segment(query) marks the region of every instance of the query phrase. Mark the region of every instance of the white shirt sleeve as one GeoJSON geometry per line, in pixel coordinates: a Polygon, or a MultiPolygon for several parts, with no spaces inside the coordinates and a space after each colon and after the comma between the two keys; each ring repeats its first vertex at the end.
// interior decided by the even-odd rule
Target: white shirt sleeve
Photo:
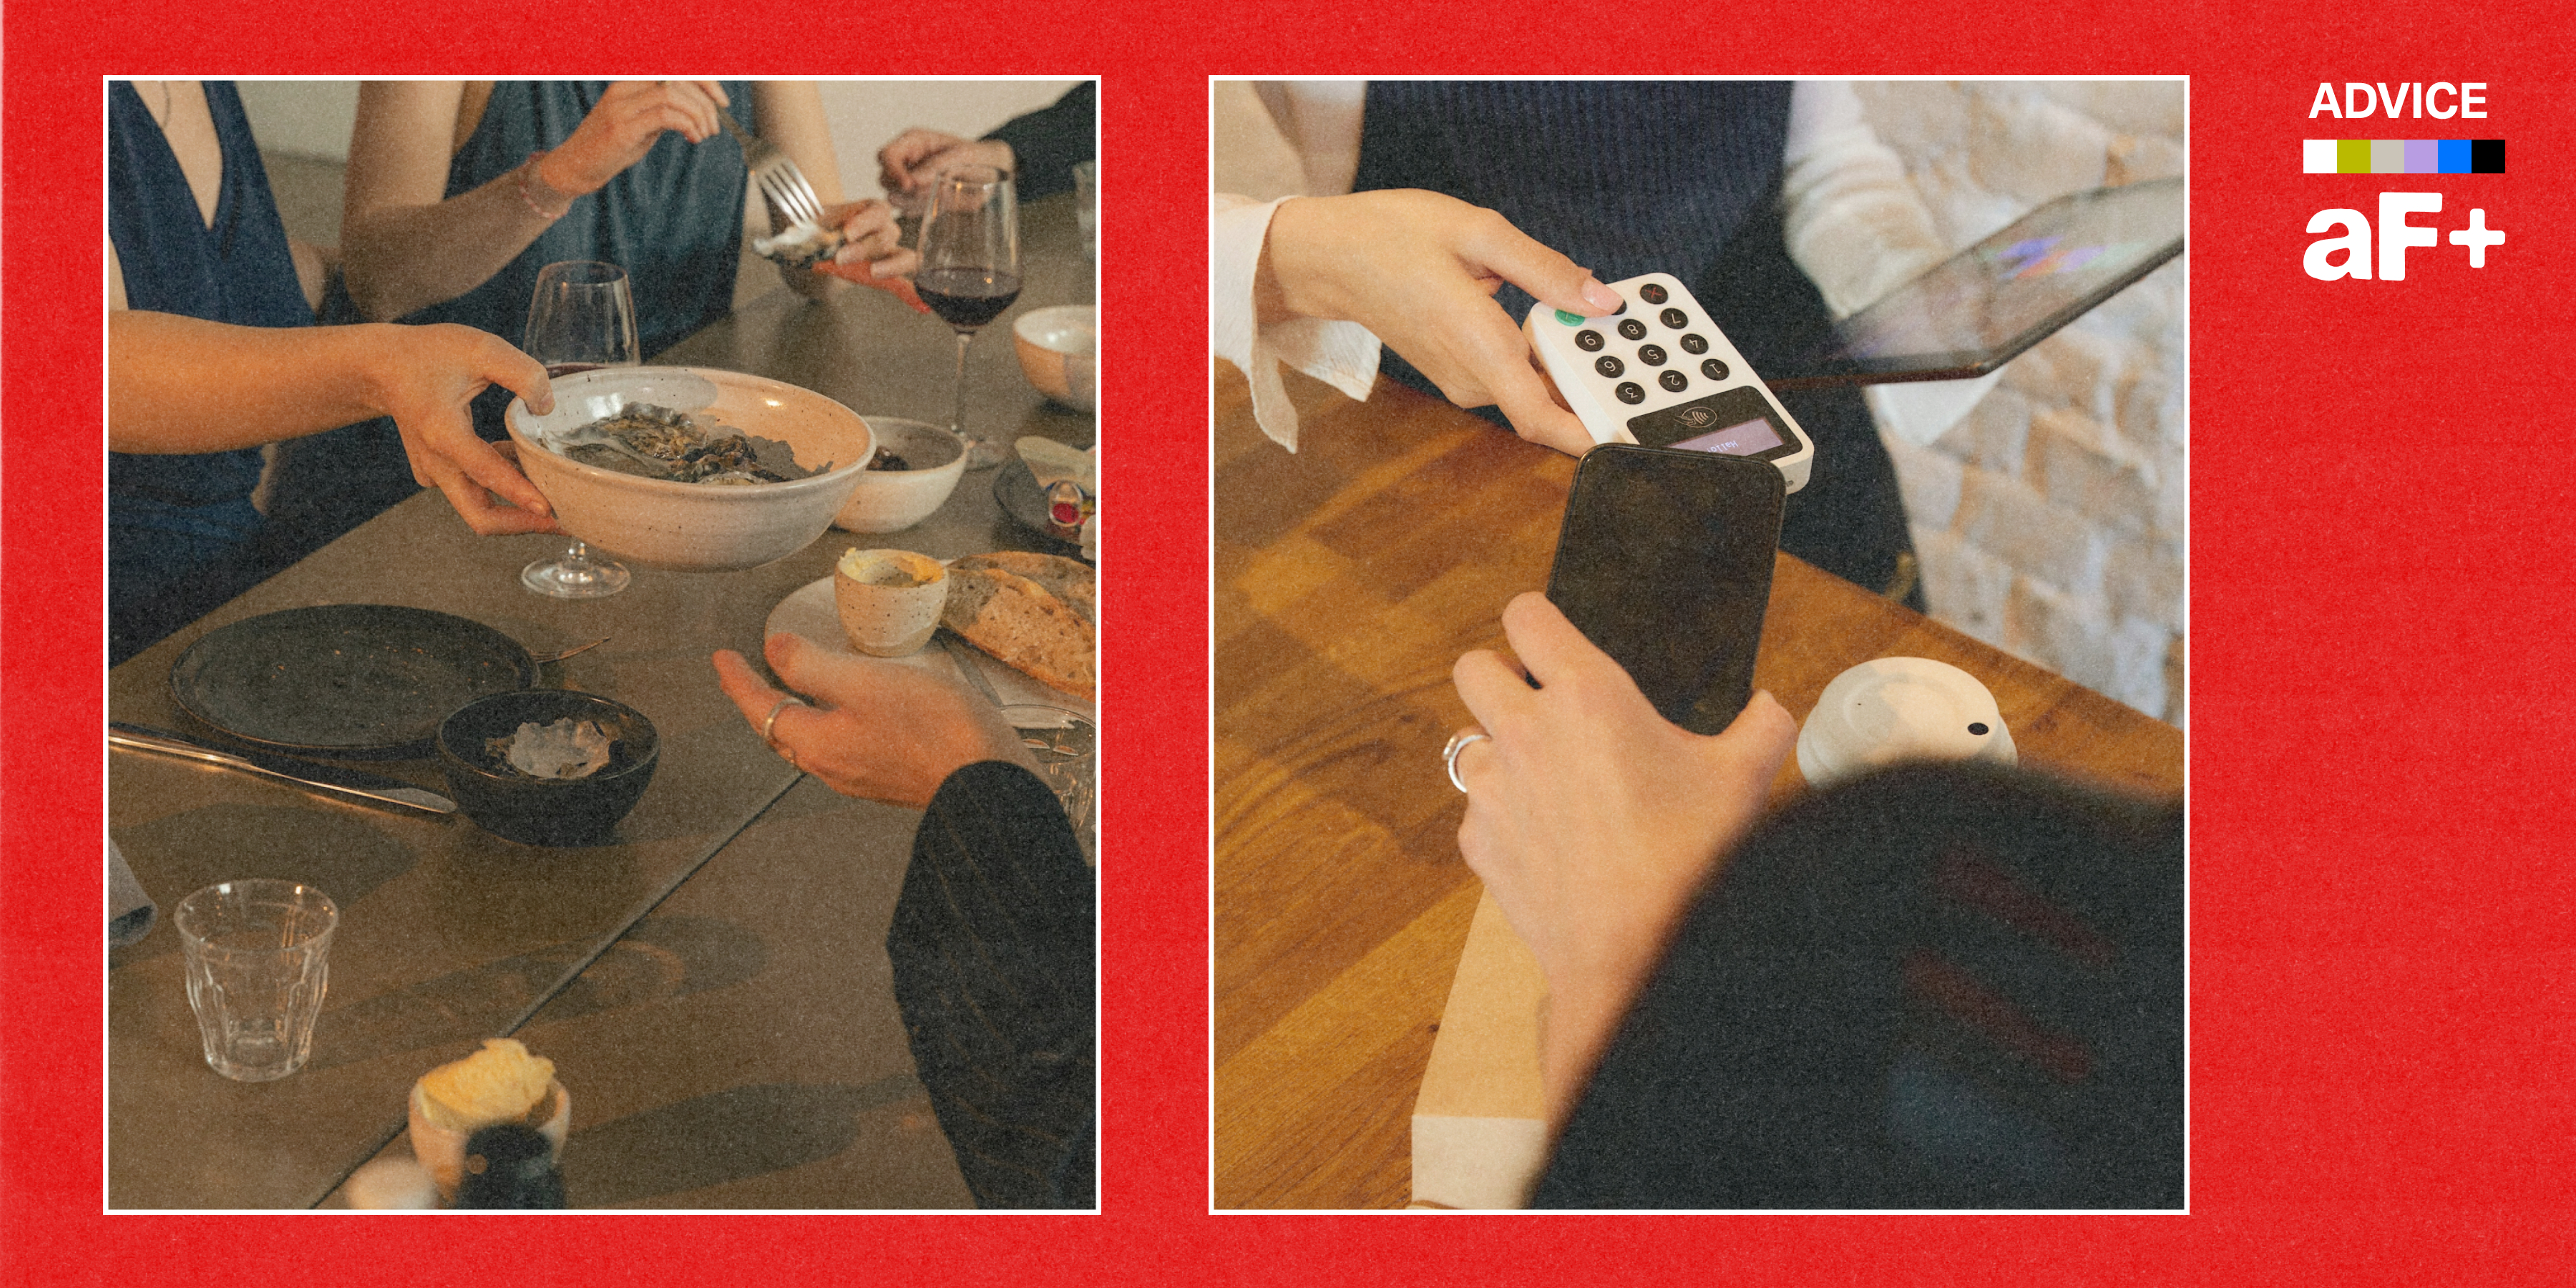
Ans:
{"type": "Polygon", "coordinates": [[[1375,381],[1381,348],[1379,338],[1355,322],[1298,318],[1264,327],[1258,326],[1254,284],[1270,217],[1282,199],[1260,203],[1227,194],[1211,195],[1211,345],[1215,354],[1239,367],[1250,384],[1256,421],[1269,438],[1295,451],[1299,420],[1277,369],[1282,362],[1331,385],[1355,400],[1366,400],[1375,381]]]}

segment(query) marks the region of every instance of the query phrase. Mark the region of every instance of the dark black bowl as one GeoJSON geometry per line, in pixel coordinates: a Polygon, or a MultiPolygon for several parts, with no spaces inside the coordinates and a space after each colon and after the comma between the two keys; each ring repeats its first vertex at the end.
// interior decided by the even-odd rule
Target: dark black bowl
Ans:
{"type": "Polygon", "coordinates": [[[467,704],[448,716],[437,731],[437,754],[451,791],[463,812],[484,829],[507,839],[538,845],[582,845],[602,842],[638,801],[652,777],[658,757],[658,737],[653,723],[634,709],[595,695],[567,690],[538,689],[492,695],[467,704]],[[510,737],[524,722],[543,724],[568,717],[596,721],[613,740],[610,763],[587,778],[563,780],[543,779],[520,772],[490,750],[490,740],[510,737]]]}

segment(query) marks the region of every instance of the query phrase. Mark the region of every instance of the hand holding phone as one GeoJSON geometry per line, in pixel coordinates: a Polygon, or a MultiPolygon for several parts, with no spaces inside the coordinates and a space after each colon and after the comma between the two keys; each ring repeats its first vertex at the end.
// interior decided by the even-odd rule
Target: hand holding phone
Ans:
{"type": "Polygon", "coordinates": [[[1724,731],[1748,701],[1787,489],[1781,472],[1763,461],[1711,453],[1604,444],[1582,458],[1567,505],[1546,593],[1570,622],[1625,669],[1660,715],[1698,734],[1724,731]]]}

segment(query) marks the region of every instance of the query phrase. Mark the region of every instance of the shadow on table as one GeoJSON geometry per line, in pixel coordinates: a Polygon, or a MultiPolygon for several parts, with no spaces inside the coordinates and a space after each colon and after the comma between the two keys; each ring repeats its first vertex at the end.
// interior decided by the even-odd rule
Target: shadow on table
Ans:
{"type": "Polygon", "coordinates": [[[758,1084],[726,1089],[573,1132],[565,1143],[564,1164],[572,1203],[581,1208],[632,1204],[804,1166],[837,1156],[857,1142],[861,1114],[910,1100],[927,1100],[917,1078],[906,1072],[861,1085],[758,1084]]]}
{"type": "MultiPolygon", "coordinates": [[[[451,1045],[458,1056],[470,1053],[472,1043],[458,1042],[457,1033],[495,1034],[544,997],[597,942],[591,939],[561,942],[452,973],[325,1014],[310,1069],[318,1070],[370,1061],[401,1052],[451,1045]]],[[[757,934],[735,923],[709,917],[672,915],[648,918],[627,933],[546,1004],[545,1019],[554,1023],[662,1001],[741,982],[759,974],[768,961],[768,946],[757,934]]]]}
{"type": "Polygon", "coordinates": [[[147,892],[161,909],[159,923],[142,942],[114,951],[112,966],[147,960],[180,950],[179,935],[166,927],[178,904],[191,893],[218,882],[251,879],[280,879],[304,882],[329,894],[344,913],[379,887],[411,870],[421,859],[420,852],[389,835],[354,805],[346,815],[293,808],[222,804],[161,817],[118,831],[118,842],[140,874],[148,874],[147,892]]]}

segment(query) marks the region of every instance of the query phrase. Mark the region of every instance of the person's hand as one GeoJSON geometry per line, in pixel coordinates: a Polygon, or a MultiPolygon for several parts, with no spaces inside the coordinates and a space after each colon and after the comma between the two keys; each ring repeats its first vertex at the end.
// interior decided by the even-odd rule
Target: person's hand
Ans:
{"type": "Polygon", "coordinates": [[[729,99],[717,81],[628,81],[611,84],[566,141],[541,158],[536,174],[540,182],[567,196],[580,196],[597,190],[645,156],[665,131],[677,131],[691,143],[702,143],[719,132],[718,108],[729,106],[729,99]]]}
{"type": "Polygon", "coordinates": [[[1272,215],[1255,288],[1263,323],[1304,316],[1358,322],[1429,377],[1451,401],[1466,408],[1496,403],[1522,437],[1579,456],[1595,445],[1577,417],[1565,408],[1536,364],[1517,323],[1490,297],[1508,280],[1546,305],[1589,316],[1612,313],[1622,302],[1586,269],[1522,233],[1499,214],[1441,194],[1415,190],[1390,190],[1284,201],[1272,215]]]}
{"type": "MultiPolygon", "coordinates": [[[[1679,917],[1718,859],[1749,829],[1795,740],[1796,724],[1767,692],[1758,692],[1727,730],[1714,738],[1696,735],[1662,718],[1619,665],[1595,646],[1541,593],[1524,593],[1508,604],[1501,619],[1518,664],[1490,651],[1468,652],[1452,668],[1455,687],[1487,737],[1461,748],[1455,763],[1470,800],[1459,834],[1460,851],[1537,959],[1550,987],[1549,1041],[1575,1044],[1555,1073],[1587,1074],[1598,1043],[1650,973],[1679,917]]],[[[1551,1077],[1551,1093],[1564,1092],[1563,1077],[1551,1077]]]]}
{"type": "Polygon", "coordinates": [[[787,694],[765,682],[739,653],[723,649],[712,656],[720,685],[748,721],[793,766],[816,777],[838,793],[916,808],[926,806],[942,782],[959,767],[997,759],[1036,768],[1023,743],[990,705],[932,673],[902,664],[836,653],[790,633],[768,636],[764,651],[772,671],[806,699],[787,694]]]}
{"type": "Polygon", "coordinates": [[[889,291],[919,310],[928,311],[911,288],[909,278],[920,262],[916,251],[900,246],[901,231],[893,209],[886,201],[870,199],[828,206],[822,221],[825,226],[838,229],[844,240],[832,259],[803,270],[785,269],[789,286],[810,298],[822,298],[836,280],[847,280],[889,291]]]}
{"type": "Polygon", "coordinates": [[[543,366],[505,341],[479,329],[456,324],[383,326],[369,370],[376,405],[396,422],[416,482],[442,491],[470,528],[483,535],[559,532],[545,497],[496,446],[481,439],[473,428],[469,404],[485,389],[496,383],[520,395],[538,415],[553,410],[550,384],[543,366]]]}
{"type": "Polygon", "coordinates": [[[1007,172],[1014,168],[1015,158],[1011,147],[1004,142],[970,140],[935,130],[910,128],[879,149],[880,185],[889,194],[910,193],[941,171],[962,164],[979,164],[1007,172]]]}

